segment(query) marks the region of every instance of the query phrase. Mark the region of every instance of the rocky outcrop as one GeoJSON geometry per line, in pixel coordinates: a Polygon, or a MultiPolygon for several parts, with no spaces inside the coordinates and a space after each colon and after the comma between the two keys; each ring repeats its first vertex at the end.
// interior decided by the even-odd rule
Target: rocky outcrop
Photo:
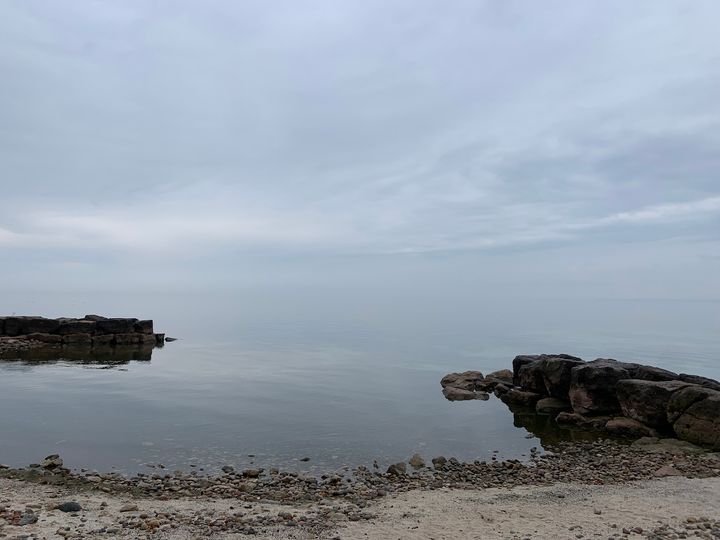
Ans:
{"type": "MultiPolygon", "coordinates": [[[[14,316],[0,317],[0,338],[16,338],[15,344],[23,340],[39,346],[53,346],[64,345],[74,347],[109,347],[131,345],[163,345],[165,338],[164,334],[154,334],[153,320],[140,320],[136,318],[110,318],[97,315],[87,315],[82,318],[62,318],[52,319],[36,316],[14,316]]],[[[19,349],[27,347],[17,347],[19,349]]]]}
{"type": "Polygon", "coordinates": [[[588,362],[567,354],[517,355],[513,360],[512,382],[507,373],[501,378],[491,374],[482,380],[472,378],[473,372],[449,375],[444,381],[466,387],[470,393],[480,389],[490,390],[513,410],[532,415],[526,410],[534,407],[536,415],[554,415],[558,425],[605,431],[613,435],[628,437],[650,437],[674,435],[681,440],[720,450],[720,382],[700,376],[676,373],[653,366],[602,358],[588,362]]]}
{"type": "Polygon", "coordinates": [[[450,387],[458,388],[466,390],[475,390],[478,384],[484,380],[483,374],[479,371],[468,371],[460,373],[451,373],[445,376],[441,380],[441,385],[443,388],[450,387]]]}

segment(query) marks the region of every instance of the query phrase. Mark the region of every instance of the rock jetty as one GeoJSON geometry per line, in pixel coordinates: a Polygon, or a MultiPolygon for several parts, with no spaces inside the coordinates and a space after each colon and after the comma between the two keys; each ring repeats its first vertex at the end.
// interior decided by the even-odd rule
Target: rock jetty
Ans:
{"type": "Polygon", "coordinates": [[[553,415],[557,424],[598,431],[621,437],[673,437],[715,450],[720,450],[720,382],[700,376],[673,372],[653,366],[601,358],[590,361],[566,354],[517,355],[512,363],[513,370],[493,373],[484,378],[479,371],[448,374],[442,380],[443,393],[447,399],[482,399],[481,395],[492,392],[509,406],[531,408],[538,414],[553,415]]]}
{"type": "Polygon", "coordinates": [[[48,318],[36,316],[8,316],[0,317],[0,352],[8,350],[20,350],[40,347],[69,346],[75,348],[103,348],[119,346],[156,346],[164,344],[165,334],[155,333],[152,320],[143,320],[136,318],[112,318],[96,315],[87,315],[82,318],[48,318]]]}

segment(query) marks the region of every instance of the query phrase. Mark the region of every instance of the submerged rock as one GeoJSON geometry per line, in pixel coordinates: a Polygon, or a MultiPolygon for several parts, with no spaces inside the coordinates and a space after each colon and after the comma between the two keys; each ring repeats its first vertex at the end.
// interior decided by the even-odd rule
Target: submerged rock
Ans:
{"type": "Polygon", "coordinates": [[[563,411],[567,411],[571,409],[570,403],[567,401],[552,397],[547,397],[539,400],[536,404],[536,410],[538,413],[553,414],[563,411]]]}
{"type": "Polygon", "coordinates": [[[477,392],[449,386],[442,389],[442,392],[446,399],[450,401],[479,400],[489,400],[489,394],[482,392],[477,392]]]}
{"type": "Polygon", "coordinates": [[[656,430],[637,421],[626,417],[617,417],[608,421],[605,425],[605,430],[614,435],[625,437],[654,437],[658,435],[656,430]]]}

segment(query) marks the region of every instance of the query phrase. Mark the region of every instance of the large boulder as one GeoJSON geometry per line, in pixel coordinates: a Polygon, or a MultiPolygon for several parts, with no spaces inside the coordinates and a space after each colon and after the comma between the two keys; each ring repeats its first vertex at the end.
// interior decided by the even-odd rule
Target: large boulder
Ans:
{"type": "Polygon", "coordinates": [[[571,379],[569,391],[569,398],[574,411],[583,415],[590,414],[603,414],[620,412],[620,406],[616,396],[616,386],[619,381],[631,378],[630,370],[622,363],[609,359],[597,359],[597,360],[573,367],[571,371],[571,379]]]}
{"type": "Polygon", "coordinates": [[[616,394],[623,414],[627,417],[657,429],[665,430],[670,427],[667,417],[667,407],[672,394],[676,391],[689,386],[689,383],[678,381],[652,381],[632,379],[626,379],[618,382],[616,386],[616,394]]]}
{"type": "Polygon", "coordinates": [[[674,431],[679,438],[696,444],[709,447],[716,450],[720,450],[720,391],[698,386],[688,386],[673,393],[667,407],[668,420],[672,425],[674,431]]]}
{"type": "Polygon", "coordinates": [[[568,400],[571,378],[571,369],[579,365],[584,364],[583,360],[576,358],[556,357],[552,357],[545,360],[542,371],[543,382],[547,393],[552,397],[564,400],[568,400]]]}
{"type": "Polygon", "coordinates": [[[448,387],[453,387],[468,390],[475,390],[478,384],[483,381],[483,374],[479,371],[465,371],[467,372],[455,373],[451,373],[444,376],[441,380],[441,385],[443,388],[448,387]]]}
{"type": "MultiPolygon", "coordinates": [[[[545,371],[549,361],[553,363],[553,373],[558,370],[557,361],[567,360],[574,364],[583,363],[582,359],[563,353],[558,354],[520,355],[515,357],[513,361],[513,382],[516,386],[520,386],[525,390],[542,394],[548,394],[545,378],[545,371]]],[[[565,396],[557,395],[553,396],[562,398],[565,396]]],[[[556,393],[561,393],[561,391],[556,391],[556,393]]]]}

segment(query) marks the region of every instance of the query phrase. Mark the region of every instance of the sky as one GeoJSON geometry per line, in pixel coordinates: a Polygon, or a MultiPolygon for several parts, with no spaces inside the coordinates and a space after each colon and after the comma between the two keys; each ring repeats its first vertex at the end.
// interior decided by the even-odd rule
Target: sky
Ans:
{"type": "Polygon", "coordinates": [[[656,1],[375,0],[287,1],[6,0],[0,8],[0,290],[194,290],[273,286],[383,287],[388,290],[472,289],[498,295],[720,299],[720,40],[717,36],[720,4],[714,0],[656,1]]]}

